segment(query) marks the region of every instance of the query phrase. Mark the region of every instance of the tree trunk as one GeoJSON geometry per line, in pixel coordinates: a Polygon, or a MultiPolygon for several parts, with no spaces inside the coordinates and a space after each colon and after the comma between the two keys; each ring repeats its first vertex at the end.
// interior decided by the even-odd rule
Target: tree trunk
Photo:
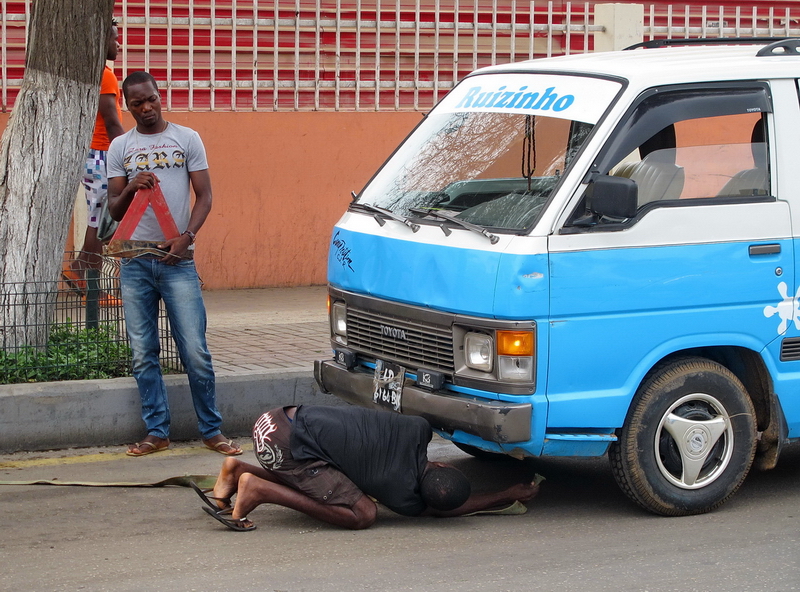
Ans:
{"type": "Polygon", "coordinates": [[[100,80],[105,58],[107,37],[110,29],[114,0],[35,0],[29,29],[25,72],[22,86],[0,144],[0,303],[2,346],[19,345],[40,346],[47,342],[49,318],[51,314],[71,215],[97,113],[100,80]]]}

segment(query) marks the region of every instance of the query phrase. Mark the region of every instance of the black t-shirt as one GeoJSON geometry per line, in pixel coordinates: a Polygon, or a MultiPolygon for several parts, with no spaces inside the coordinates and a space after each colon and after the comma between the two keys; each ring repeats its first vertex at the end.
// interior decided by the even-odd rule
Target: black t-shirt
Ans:
{"type": "Polygon", "coordinates": [[[396,513],[409,516],[419,515],[427,508],[420,495],[419,483],[427,464],[427,446],[432,437],[432,429],[424,418],[356,407],[300,406],[295,415],[291,437],[291,450],[295,460],[324,460],[340,470],[364,493],[371,496],[396,513]]]}

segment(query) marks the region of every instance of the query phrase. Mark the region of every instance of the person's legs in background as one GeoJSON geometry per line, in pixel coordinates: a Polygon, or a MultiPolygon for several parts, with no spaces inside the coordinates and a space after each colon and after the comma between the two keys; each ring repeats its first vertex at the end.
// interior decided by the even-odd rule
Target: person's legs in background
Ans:
{"type": "MultiPolygon", "coordinates": [[[[87,285],[87,270],[92,269],[99,273],[102,267],[102,256],[103,244],[97,236],[98,226],[103,202],[107,197],[106,151],[91,149],[87,157],[84,172],[83,185],[88,209],[87,225],[81,250],[68,269],[64,271],[64,279],[75,289],[85,293],[87,285]]],[[[100,306],[119,306],[122,302],[116,297],[106,293],[101,293],[99,299],[100,306]]]]}

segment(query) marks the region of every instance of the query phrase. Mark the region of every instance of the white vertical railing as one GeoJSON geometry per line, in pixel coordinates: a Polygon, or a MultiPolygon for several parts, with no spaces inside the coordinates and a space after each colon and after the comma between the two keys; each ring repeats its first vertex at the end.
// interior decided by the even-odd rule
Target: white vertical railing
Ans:
{"type": "Polygon", "coordinates": [[[376,111],[380,109],[380,96],[381,74],[381,33],[382,29],[381,24],[381,17],[382,11],[381,0],[376,0],[376,18],[374,30],[375,37],[374,50],[374,58],[375,62],[374,75],[374,108],[376,111]]]}
{"type": "Polygon", "coordinates": [[[321,88],[320,83],[321,43],[321,36],[322,32],[321,23],[321,7],[319,3],[317,3],[316,8],[315,31],[315,39],[314,82],[314,106],[315,110],[320,110],[321,106],[320,97],[321,88]]]}
{"type": "MultiPolygon", "coordinates": [[[[414,37],[414,51],[413,55],[414,65],[414,72],[419,72],[420,66],[420,24],[420,0],[415,0],[414,37]]],[[[413,94],[413,105],[415,110],[419,110],[419,80],[417,76],[414,77],[413,94]]]]}
{"type": "Polygon", "coordinates": [[[440,10],[440,0],[435,0],[434,13],[434,23],[435,27],[434,36],[433,63],[433,84],[434,94],[433,98],[434,102],[438,101],[439,77],[440,42],[441,27],[440,26],[440,19],[441,15],[440,10]]]}
{"type": "Polygon", "coordinates": [[[274,6],[272,27],[273,31],[273,56],[272,73],[273,77],[272,84],[273,96],[272,101],[273,105],[273,109],[278,110],[279,94],[278,95],[279,84],[279,53],[280,49],[279,40],[280,23],[279,18],[279,3],[275,2],[274,6]]]}
{"type": "MultiPolygon", "coordinates": [[[[252,48],[251,63],[252,77],[250,82],[251,86],[251,107],[254,112],[258,109],[258,67],[259,63],[258,56],[258,26],[252,26],[252,48]]],[[[253,0],[252,9],[253,20],[257,23],[258,19],[259,4],[258,0],[253,0]]]]}
{"type": "Polygon", "coordinates": [[[7,78],[7,65],[8,61],[7,48],[8,41],[7,22],[5,17],[8,13],[7,8],[7,0],[0,0],[0,13],[3,17],[0,23],[0,77],[2,80],[2,87],[0,90],[0,103],[4,106],[8,104],[8,90],[6,82],[7,78]]]}
{"type": "Polygon", "coordinates": [[[336,0],[335,36],[334,65],[335,65],[334,110],[339,111],[340,107],[341,85],[341,35],[342,19],[340,18],[341,14],[341,0],[336,0]]]}
{"type": "MultiPolygon", "coordinates": [[[[122,22],[120,22],[120,29],[119,31],[121,39],[121,61],[119,58],[119,53],[117,63],[114,67],[119,67],[121,62],[122,77],[123,81],[128,74],[128,69],[127,64],[129,63],[128,56],[128,45],[126,42],[126,34],[122,22]]],[[[128,14],[128,0],[122,0],[122,14],[128,14]]],[[[7,105],[4,101],[3,106],[7,105]]],[[[5,85],[5,76],[3,81],[5,85]]],[[[120,17],[118,21],[122,20],[120,17]]]]}
{"type": "MultiPolygon", "coordinates": [[[[194,103],[194,90],[195,86],[194,67],[194,51],[190,51],[188,55],[188,109],[193,111],[194,103]]],[[[195,29],[194,25],[195,21],[194,14],[194,2],[189,2],[189,44],[194,43],[195,29]]],[[[145,68],[147,68],[147,64],[145,64],[145,68]]]]}
{"type": "Polygon", "coordinates": [[[473,21],[472,28],[473,32],[472,45],[472,65],[471,70],[477,69],[478,65],[479,37],[478,38],[479,28],[479,8],[478,0],[473,0],[473,21]]]}
{"type": "Polygon", "coordinates": [[[362,52],[361,43],[362,23],[361,0],[356,0],[356,15],[355,48],[355,68],[354,72],[355,78],[355,107],[356,111],[360,111],[361,77],[361,58],[362,52]]]}
{"type": "Polygon", "coordinates": [[[566,10],[565,23],[566,27],[565,38],[565,55],[569,55],[571,52],[571,39],[572,33],[571,29],[572,23],[572,15],[571,2],[567,2],[566,10]]]}
{"type": "Polygon", "coordinates": [[[528,59],[530,60],[534,59],[535,53],[535,35],[533,32],[535,28],[535,0],[530,0],[530,10],[529,8],[530,20],[529,27],[527,28],[528,46],[529,44],[528,55],[528,59]]]}
{"type": "Polygon", "coordinates": [[[459,0],[455,0],[453,12],[453,25],[454,29],[453,40],[452,63],[452,78],[450,81],[451,85],[455,85],[458,81],[459,77],[460,51],[459,38],[460,40],[459,29],[460,15],[459,0]]]}
{"type": "Polygon", "coordinates": [[[401,44],[400,40],[401,30],[401,19],[400,2],[399,0],[395,0],[395,20],[394,24],[395,36],[394,52],[395,62],[395,83],[393,88],[394,108],[399,111],[400,105],[400,86],[398,83],[400,79],[400,64],[401,44]]]}
{"type": "Polygon", "coordinates": [[[590,12],[588,3],[584,3],[584,17],[583,21],[585,25],[583,28],[583,32],[584,36],[583,41],[583,47],[589,47],[589,33],[590,33],[588,25],[590,21],[590,12]]]}
{"type": "Polygon", "coordinates": [[[210,31],[208,57],[209,81],[208,80],[210,110],[214,112],[216,105],[216,91],[217,86],[216,75],[216,27],[217,23],[216,14],[216,2],[211,2],[211,8],[210,31]]]}
{"type": "Polygon", "coordinates": [[[173,6],[171,2],[167,7],[167,45],[166,54],[167,84],[166,90],[167,98],[167,105],[172,105],[173,87],[171,83],[173,79],[173,62],[172,57],[173,37],[174,25],[172,16],[173,14],[173,6]]]}
{"type": "Polygon", "coordinates": [[[151,41],[150,37],[152,29],[152,25],[150,19],[151,13],[149,0],[145,0],[144,10],[145,8],[144,25],[144,62],[147,64],[152,63],[150,51],[151,45],[151,41]]]}
{"type": "Polygon", "coordinates": [[[237,111],[238,106],[237,101],[237,91],[238,85],[237,64],[238,44],[237,33],[238,29],[237,8],[237,3],[232,3],[231,47],[230,51],[231,57],[231,69],[230,74],[231,96],[230,107],[231,111],[237,111]]]}

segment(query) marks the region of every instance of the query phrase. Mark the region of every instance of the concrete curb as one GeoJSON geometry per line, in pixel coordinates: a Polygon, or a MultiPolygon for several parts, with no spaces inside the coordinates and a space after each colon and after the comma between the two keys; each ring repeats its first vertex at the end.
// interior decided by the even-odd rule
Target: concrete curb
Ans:
{"type": "MultiPolygon", "coordinates": [[[[140,400],[134,378],[113,379],[4,385],[0,386],[0,453],[56,449],[75,447],[119,445],[139,441],[146,435],[140,413],[140,400]]],[[[297,404],[342,405],[342,401],[318,391],[311,369],[269,370],[247,374],[217,376],[217,402],[223,417],[223,433],[228,436],[248,436],[257,417],[266,410],[280,405],[297,404]]],[[[164,376],[170,402],[171,424],[171,438],[175,440],[199,439],[196,419],[185,374],[164,376]]]]}

